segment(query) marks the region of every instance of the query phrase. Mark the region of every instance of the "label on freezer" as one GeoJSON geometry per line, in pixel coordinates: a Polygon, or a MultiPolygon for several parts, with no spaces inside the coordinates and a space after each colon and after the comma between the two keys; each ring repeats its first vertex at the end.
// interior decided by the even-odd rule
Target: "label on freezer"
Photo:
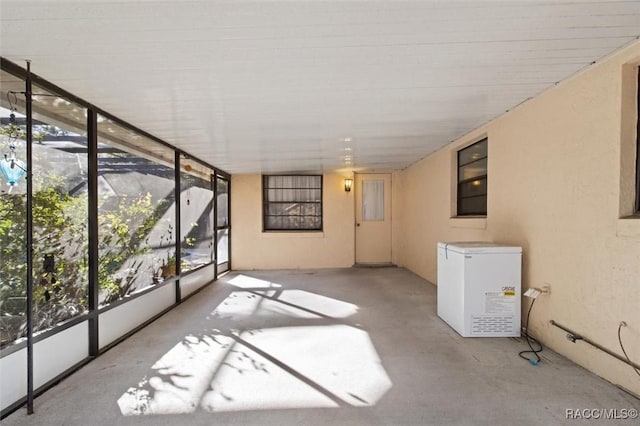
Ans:
{"type": "Polygon", "coordinates": [[[516,293],[515,287],[513,286],[503,286],[502,289],[503,295],[506,297],[511,296],[515,297],[516,293]]]}
{"type": "Polygon", "coordinates": [[[516,301],[515,290],[504,290],[497,292],[485,292],[485,314],[515,314],[516,301]]]}

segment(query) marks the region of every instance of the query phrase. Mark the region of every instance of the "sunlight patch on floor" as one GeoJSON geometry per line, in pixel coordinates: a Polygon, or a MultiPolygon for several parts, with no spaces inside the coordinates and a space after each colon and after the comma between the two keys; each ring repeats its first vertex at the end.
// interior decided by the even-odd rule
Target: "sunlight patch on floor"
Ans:
{"type": "Polygon", "coordinates": [[[237,291],[232,293],[221,303],[217,307],[211,314],[212,319],[218,318],[223,319],[239,319],[249,317],[255,315],[265,315],[265,310],[263,304],[267,301],[262,294],[269,296],[273,295],[274,291],[266,291],[261,294],[245,291],[237,291]]]}
{"type": "Polygon", "coordinates": [[[240,274],[227,281],[227,283],[239,288],[281,288],[282,285],[264,280],[247,276],[247,275],[240,274]]]}
{"type": "Polygon", "coordinates": [[[230,337],[218,335],[205,335],[201,336],[189,335],[181,342],[176,345],[151,367],[152,371],[139,382],[138,386],[129,388],[117,401],[123,415],[156,414],[174,414],[189,413],[196,410],[203,394],[207,389],[215,373],[217,366],[221,364],[235,341],[230,337]]]}
{"type": "Polygon", "coordinates": [[[282,301],[319,314],[325,316],[335,318],[345,318],[357,313],[358,309],[356,305],[332,298],[316,294],[307,291],[291,289],[293,290],[284,290],[278,299],[282,301]]]}
{"type": "Polygon", "coordinates": [[[373,406],[393,386],[382,365],[368,333],[361,328],[342,322],[359,311],[357,305],[298,289],[283,289],[281,285],[239,274],[228,282],[239,288],[224,299],[207,318],[219,327],[224,323],[226,328],[205,330],[187,336],[157,361],[137,385],[129,388],[117,401],[123,415],[173,414],[190,413],[200,409],[212,412],[247,410],[351,406],[373,406]],[[255,328],[247,327],[246,319],[260,318],[263,326],[265,318],[274,318],[279,324],[283,318],[294,321],[292,326],[255,328]],[[299,326],[294,323],[297,319],[306,321],[299,326]],[[314,320],[323,321],[314,325],[314,320]]]}
{"type": "Polygon", "coordinates": [[[384,369],[367,333],[357,328],[345,325],[328,326],[288,327],[243,332],[239,338],[250,346],[238,343],[230,353],[202,399],[202,407],[209,411],[227,411],[310,407],[351,406],[373,406],[391,388],[392,384],[384,369]]]}
{"type": "Polygon", "coordinates": [[[210,314],[215,318],[239,319],[250,316],[266,317],[283,316],[294,318],[345,318],[356,314],[359,309],[356,305],[320,295],[301,290],[280,290],[276,298],[276,291],[269,290],[261,290],[257,291],[234,291],[210,314]]]}

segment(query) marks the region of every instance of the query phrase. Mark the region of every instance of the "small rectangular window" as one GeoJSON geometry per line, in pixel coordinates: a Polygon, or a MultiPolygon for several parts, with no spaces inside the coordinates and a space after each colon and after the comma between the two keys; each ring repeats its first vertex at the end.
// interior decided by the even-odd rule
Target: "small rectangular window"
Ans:
{"type": "Polygon", "coordinates": [[[322,175],[269,175],[263,177],[263,230],[268,231],[322,231],[322,175]]]}
{"type": "Polygon", "coordinates": [[[365,180],[362,185],[362,221],[384,221],[384,180],[365,180]]]}
{"type": "Polygon", "coordinates": [[[487,215],[487,170],[488,148],[488,139],[485,138],[459,151],[457,157],[457,216],[483,215],[487,215]]]}

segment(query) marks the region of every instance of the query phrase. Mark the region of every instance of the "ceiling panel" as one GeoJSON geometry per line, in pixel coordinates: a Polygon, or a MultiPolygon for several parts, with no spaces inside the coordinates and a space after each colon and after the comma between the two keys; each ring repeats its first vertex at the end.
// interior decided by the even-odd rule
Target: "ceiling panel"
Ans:
{"type": "Polygon", "coordinates": [[[0,55],[19,64],[30,57],[34,72],[156,136],[231,173],[263,172],[401,169],[636,39],[640,34],[640,1],[535,1],[307,2],[161,1],[66,1],[2,0],[0,55]]]}

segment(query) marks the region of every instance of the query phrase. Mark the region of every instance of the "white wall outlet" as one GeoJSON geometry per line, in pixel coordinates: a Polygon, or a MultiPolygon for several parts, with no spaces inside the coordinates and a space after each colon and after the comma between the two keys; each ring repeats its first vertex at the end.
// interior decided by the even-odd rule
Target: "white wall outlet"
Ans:
{"type": "Polygon", "coordinates": [[[524,296],[535,299],[542,293],[537,289],[533,288],[529,288],[524,294],[524,296]]]}

